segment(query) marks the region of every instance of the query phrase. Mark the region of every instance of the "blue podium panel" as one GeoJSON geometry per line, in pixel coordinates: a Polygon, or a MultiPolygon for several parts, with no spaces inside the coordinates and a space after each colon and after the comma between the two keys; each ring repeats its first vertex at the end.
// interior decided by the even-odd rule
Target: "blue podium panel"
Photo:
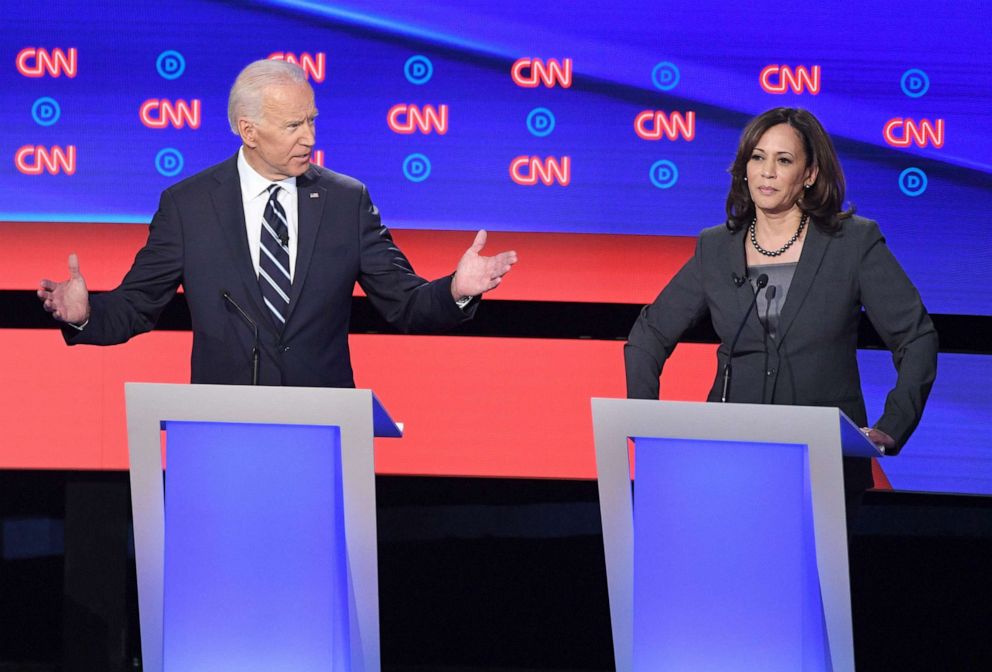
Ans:
{"type": "Polygon", "coordinates": [[[268,672],[275,670],[313,671],[350,670],[348,576],[344,530],[340,432],[339,427],[170,421],[166,423],[168,456],[165,505],[165,540],[163,669],[167,672],[227,671],[268,672]]]}
{"type": "Polygon", "coordinates": [[[635,672],[692,671],[699,672],[757,668],[765,672],[826,671],[831,669],[815,551],[808,453],[806,445],[653,438],[637,438],[634,502],[633,596],[633,668],[635,672]]]}

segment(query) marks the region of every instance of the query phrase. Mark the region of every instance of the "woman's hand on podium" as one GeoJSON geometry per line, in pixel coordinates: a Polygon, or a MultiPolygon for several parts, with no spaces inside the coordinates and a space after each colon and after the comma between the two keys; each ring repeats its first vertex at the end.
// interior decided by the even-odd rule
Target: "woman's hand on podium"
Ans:
{"type": "Polygon", "coordinates": [[[863,427],[861,430],[870,441],[880,449],[883,454],[891,452],[896,446],[894,439],[886,433],[876,428],[863,427]]]}

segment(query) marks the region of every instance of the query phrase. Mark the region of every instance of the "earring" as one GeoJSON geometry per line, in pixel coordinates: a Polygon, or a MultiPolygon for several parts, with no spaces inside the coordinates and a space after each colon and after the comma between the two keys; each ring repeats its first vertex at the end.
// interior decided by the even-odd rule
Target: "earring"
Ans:
{"type": "Polygon", "coordinates": [[[806,184],[805,183],[804,188],[807,189],[807,190],[811,188],[812,184],[810,183],[811,184],[806,184]]]}
{"type": "Polygon", "coordinates": [[[748,180],[747,175],[746,177],[745,175],[743,179],[746,183],[748,180]]]}

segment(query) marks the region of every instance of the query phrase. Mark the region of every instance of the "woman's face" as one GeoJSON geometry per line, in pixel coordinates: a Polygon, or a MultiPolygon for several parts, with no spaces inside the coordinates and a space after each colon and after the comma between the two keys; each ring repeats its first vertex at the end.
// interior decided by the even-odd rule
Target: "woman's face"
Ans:
{"type": "Polygon", "coordinates": [[[770,127],[760,138],[747,162],[747,178],[749,191],[756,208],[768,214],[777,214],[787,212],[795,207],[803,193],[805,184],[811,184],[815,181],[817,172],[815,166],[806,168],[807,159],[799,133],[786,123],[770,127]]]}

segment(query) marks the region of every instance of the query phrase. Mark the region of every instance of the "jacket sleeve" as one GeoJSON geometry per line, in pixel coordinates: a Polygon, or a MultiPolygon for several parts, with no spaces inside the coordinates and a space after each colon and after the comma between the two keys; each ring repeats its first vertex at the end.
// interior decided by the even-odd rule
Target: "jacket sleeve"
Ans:
{"type": "Polygon", "coordinates": [[[708,312],[702,280],[701,238],[693,256],[678,272],[658,296],[653,303],[643,308],[629,335],[624,351],[627,398],[658,399],[660,390],[660,376],[665,362],[675,348],[684,333],[707,316],[708,312]]]}
{"type": "Polygon", "coordinates": [[[388,228],[382,224],[378,210],[363,186],[359,206],[360,266],[359,283],[379,313],[393,326],[404,332],[438,331],[451,328],[471,318],[475,312],[479,300],[473,300],[465,310],[459,308],[451,294],[452,274],[430,282],[415,273],[409,261],[394,242],[388,228]]]}
{"type": "Polygon", "coordinates": [[[936,375],[938,343],[937,333],[917,291],[889,249],[875,222],[869,222],[867,232],[862,243],[859,277],[861,300],[869,319],[892,354],[897,377],[895,386],[887,395],[882,415],[875,424],[877,428],[891,436],[897,444],[893,454],[900,450],[918,424],[936,375]]]}
{"type": "Polygon", "coordinates": [[[64,327],[63,334],[70,345],[82,344],[110,345],[125,342],[133,336],[151,330],[164,309],[172,299],[182,279],[183,261],[183,248],[179,214],[168,191],[161,195],[159,207],[150,225],[148,239],[136,256],[131,268],[117,288],[110,292],[90,296],[91,309],[89,323],[80,331],[64,327]]]}

